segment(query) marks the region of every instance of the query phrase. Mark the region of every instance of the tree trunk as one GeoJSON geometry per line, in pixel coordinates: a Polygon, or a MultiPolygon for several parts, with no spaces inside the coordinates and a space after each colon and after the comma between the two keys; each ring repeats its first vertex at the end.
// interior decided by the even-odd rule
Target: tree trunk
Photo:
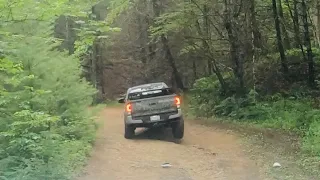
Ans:
{"type": "Polygon", "coordinates": [[[221,87],[223,91],[225,94],[228,93],[228,88],[226,83],[224,79],[220,70],[215,61],[213,61],[213,68],[214,66],[213,70],[217,77],[219,82],[220,82],[221,87]]]}
{"type": "Polygon", "coordinates": [[[146,65],[147,61],[148,53],[147,55],[146,45],[147,47],[146,41],[148,40],[144,39],[148,37],[149,36],[145,33],[147,33],[147,29],[144,28],[144,17],[141,16],[143,15],[137,15],[138,21],[139,22],[138,25],[139,31],[142,33],[138,36],[140,37],[137,39],[139,46],[140,50],[140,56],[139,58],[144,65],[146,65]]]}
{"type": "Polygon", "coordinates": [[[240,96],[244,95],[245,91],[244,82],[243,57],[243,53],[241,52],[240,45],[240,41],[238,37],[238,31],[237,24],[234,22],[238,21],[238,14],[231,14],[231,13],[228,2],[226,0],[225,3],[225,8],[224,25],[227,32],[230,46],[230,50],[231,58],[233,66],[233,72],[235,76],[238,80],[239,85],[237,89],[237,94],[240,96]]]}
{"type": "Polygon", "coordinates": [[[315,25],[316,32],[317,36],[316,35],[318,47],[320,48],[320,1],[318,0],[316,6],[316,21],[317,23],[315,25]]]}
{"type": "Polygon", "coordinates": [[[203,34],[201,30],[200,24],[199,21],[196,21],[196,26],[199,36],[201,37],[204,50],[205,58],[208,58],[207,63],[208,61],[209,68],[211,68],[210,72],[211,71],[213,71],[216,75],[222,88],[225,93],[227,93],[227,89],[228,90],[224,79],[222,75],[218,66],[217,65],[216,61],[213,56],[211,52],[210,47],[205,36],[203,34]]]}
{"type": "Polygon", "coordinates": [[[278,8],[279,12],[279,19],[281,23],[281,29],[284,36],[283,39],[284,43],[284,47],[285,49],[289,49],[291,48],[289,36],[285,26],[285,22],[284,24],[285,21],[283,11],[282,5],[282,1],[280,0],[278,0],[278,4],[279,4],[278,8]]]}
{"type": "Polygon", "coordinates": [[[303,23],[304,31],[304,35],[305,45],[307,49],[308,70],[308,83],[310,87],[314,87],[315,85],[315,73],[313,56],[311,44],[310,34],[309,31],[308,14],[308,9],[305,0],[302,0],[301,5],[302,9],[303,23]]]}
{"type": "Polygon", "coordinates": [[[97,102],[95,103],[100,103],[103,101],[105,93],[104,90],[104,76],[103,78],[104,65],[103,61],[101,57],[101,53],[100,51],[101,49],[100,44],[100,40],[96,40],[94,43],[94,55],[93,60],[94,58],[93,65],[94,69],[93,69],[94,83],[96,88],[99,92],[96,97],[95,101],[97,102]]]}
{"type": "MultiPolygon", "coordinates": [[[[300,37],[300,30],[299,21],[299,17],[298,6],[297,8],[298,3],[297,0],[293,0],[293,6],[294,4],[293,11],[294,11],[293,15],[293,19],[294,29],[295,35],[296,47],[299,48],[303,45],[302,44],[300,37]]],[[[289,2],[288,3],[289,5],[289,2]]]]}
{"type": "Polygon", "coordinates": [[[168,61],[168,62],[171,67],[173,71],[173,75],[177,85],[177,87],[181,89],[181,90],[185,90],[185,88],[183,84],[183,82],[179,73],[170,49],[169,45],[168,40],[165,36],[166,35],[161,35],[161,43],[162,41],[163,48],[165,52],[165,57],[168,61]]]}
{"type": "MultiPolygon", "coordinates": [[[[165,54],[165,58],[166,58],[170,66],[171,66],[174,79],[176,82],[177,87],[181,89],[181,90],[185,90],[185,88],[183,84],[183,82],[177,67],[173,56],[170,49],[169,44],[167,37],[163,34],[162,35],[161,33],[160,38],[163,48],[165,54]]],[[[152,0],[152,5],[155,17],[159,17],[161,12],[161,0],[152,0]]]]}
{"type": "Polygon", "coordinates": [[[320,37],[320,1],[317,1],[317,24],[318,34],[320,37]]]}
{"type": "Polygon", "coordinates": [[[283,72],[286,78],[287,78],[288,73],[288,69],[286,56],[284,50],[282,39],[281,31],[280,27],[280,23],[277,8],[277,4],[276,0],[272,0],[273,13],[274,17],[275,26],[277,39],[278,48],[280,56],[281,63],[282,69],[283,72]]]}
{"type": "Polygon", "coordinates": [[[147,28],[145,29],[146,33],[145,31],[148,41],[147,40],[148,44],[148,60],[151,61],[153,60],[156,54],[155,52],[156,46],[154,42],[151,42],[149,38],[148,39],[149,35],[148,31],[151,24],[150,21],[153,20],[146,15],[145,18],[145,22],[147,26],[146,26],[147,28]]]}
{"type": "Polygon", "coordinates": [[[225,26],[228,33],[229,40],[230,44],[231,58],[234,66],[233,68],[234,74],[237,78],[239,83],[238,94],[240,94],[244,93],[244,85],[243,80],[244,76],[243,71],[243,64],[242,66],[243,61],[242,60],[244,59],[241,59],[243,56],[240,57],[239,48],[240,48],[238,43],[239,43],[235,35],[234,36],[232,29],[234,28],[231,26],[231,22],[227,22],[225,26]]]}
{"type": "MultiPolygon", "coordinates": [[[[206,4],[205,6],[204,4],[203,9],[203,37],[201,37],[205,39],[205,41],[203,41],[203,45],[205,53],[207,53],[211,50],[210,49],[208,42],[207,44],[207,41],[210,40],[209,33],[209,23],[208,16],[209,10],[206,4]]],[[[208,59],[208,53],[207,55],[207,72],[209,76],[212,75],[212,67],[213,69],[212,63],[210,59],[209,57],[208,59]]]]}
{"type": "Polygon", "coordinates": [[[195,80],[199,79],[198,78],[197,71],[197,67],[196,60],[197,59],[193,58],[193,62],[192,66],[194,79],[195,80]]]}
{"type": "Polygon", "coordinates": [[[303,47],[300,36],[299,18],[298,14],[299,16],[297,5],[297,0],[293,0],[294,7],[292,11],[292,9],[290,5],[289,0],[286,0],[286,5],[288,6],[290,15],[292,19],[294,31],[295,44],[294,45],[295,48],[300,48],[302,55],[304,60],[307,61],[307,60],[303,47]]]}
{"type": "Polygon", "coordinates": [[[253,40],[254,46],[258,48],[262,48],[262,45],[261,34],[258,28],[259,28],[258,21],[257,23],[256,17],[255,4],[255,0],[250,0],[250,19],[252,27],[253,36],[253,40]]]}

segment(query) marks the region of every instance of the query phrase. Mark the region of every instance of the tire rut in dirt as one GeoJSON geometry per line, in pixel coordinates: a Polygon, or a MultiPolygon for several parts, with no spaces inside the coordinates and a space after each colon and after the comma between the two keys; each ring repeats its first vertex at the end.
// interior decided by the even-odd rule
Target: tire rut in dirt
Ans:
{"type": "Polygon", "coordinates": [[[185,127],[184,138],[179,141],[174,138],[170,128],[137,129],[135,135],[132,139],[124,139],[124,126],[122,116],[122,109],[116,108],[105,109],[101,116],[103,124],[99,131],[98,138],[92,156],[86,169],[87,174],[83,176],[78,180],[140,180],[144,179],[155,180],[249,180],[260,180],[256,167],[243,153],[236,138],[228,133],[204,126],[199,125],[185,121],[185,127]],[[173,166],[169,168],[160,167],[164,163],[169,163],[173,166]]]}

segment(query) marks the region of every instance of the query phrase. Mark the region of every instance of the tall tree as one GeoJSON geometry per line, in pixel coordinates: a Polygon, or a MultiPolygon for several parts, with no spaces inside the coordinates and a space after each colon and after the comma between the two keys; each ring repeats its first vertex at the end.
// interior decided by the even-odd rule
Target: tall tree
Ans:
{"type": "Polygon", "coordinates": [[[242,0],[239,8],[237,5],[233,5],[231,4],[226,0],[224,2],[225,9],[224,16],[224,25],[228,35],[228,39],[230,46],[230,50],[231,58],[233,66],[233,71],[235,76],[238,80],[239,86],[240,87],[236,89],[239,95],[243,95],[245,91],[244,78],[244,60],[243,51],[240,46],[239,33],[239,29],[237,21],[239,20],[239,10],[241,9],[242,5],[242,0]],[[230,8],[233,6],[235,8],[230,8]]]}
{"type": "Polygon", "coordinates": [[[253,34],[254,41],[253,41],[255,46],[258,48],[262,48],[263,47],[262,43],[262,39],[261,34],[259,30],[259,27],[256,16],[256,0],[249,0],[250,10],[250,19],[252,26],[251,26],[253,34]]]}
{"type": "Polygon", "coordinates": [[[303,22],[304,32],[304,38],[305,44],[307,51],[308,70],[308,80],[309,86],[314,87],[315,85],[315,70],[314,65],[313,54],[311,45],[311,41],[309,29],[308,14],[308,8],[306,4],[305,0],[303,0],[301,1],[302,13],[303,22]]]}
{"type": "MultiPolygon", "coordinates": [[[[175,79],[176,84],[179,89],[185,90],[185,88],[181,77],[175,62],[175,60],[173,56],[170,48],[168,39],[165,34],[161,34],[159,38],[160,38],[163,48],[165,55],[165,57],[167,60],[172,69],[173,78],[175,79]]],[[[163,9],[161,0],[152,0],[152,4],[154,13],[156,17],[159,17],[161,14],[161,10],[163,9]]]]}
{"type": "Polygon", "coordinates": [[[281,26],[280,24],[282,35],[283,33],[284,48],[286,49],[290,49],[291,47],[289,36],[286,28],[285,21],[284,12],[283,14],[282,0],[278,0],[278,8],[277,8],[279,12],[279,19],[281,26]]]}
{"type": "Polygon", "coordinates": [[[288,74],[289,69],[288,68],[287,61],[286,57],[282,40],[282,36],[280,26],[280,22],[278,13],[277,2],[276,0],[272,0],[272,5],[274,20],[275,27],[277,40],[278,48],[280,56],[281,64],[283,73],[284,73],[286,77],[288,74]]]}

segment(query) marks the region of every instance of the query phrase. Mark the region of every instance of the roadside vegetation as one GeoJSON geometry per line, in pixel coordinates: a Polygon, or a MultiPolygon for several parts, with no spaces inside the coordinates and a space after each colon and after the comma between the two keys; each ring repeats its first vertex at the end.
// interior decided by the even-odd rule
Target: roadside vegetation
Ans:
{"type": "Polygon", "coordinates": [[[40,2],[24,0],[10,1],[0,1],[1,14],[0,37],[0,180],[7,180],[62,180],[71,179],[83,166],[95,138],[96,125],[94,122],[95,108],[87,108],[93,104],[93,98],[97,91],[85,79],[81,78],[82,74],[79,58],[58,50],[62,40],[53,37],[54,23],[57,17],[63,14],[73,14],[77,15],[81,12],[91,8],[89,1],[83,1],[72,4],[67,0],[40,2]]]}
{"type": "Polygon", "coordinates": [[[153,68],[156,57],[162,57],[161,65],[166,63],[172,75],[168,82],[179,89],[188,90],[190,107],[194,115],[201,117],[217,117],[223,121],[235,121],[241,124],[283,131],[301,138],[299,149],[304,155],[303,165],[311,165],[314,171],[320,171],[319,166],[315,165],[320,161],[320,106],[319,93],[320,47],[319,43],[320,25],[320,6],[319,1],[291,0],[282,0],[262,1],[256,0],[215,2],[203,0],[181,1],[156,1],[132,4],[122,1],[122,5],[126,4],[127,12],[123,16],[130,14],[129,22],[136,20],[145,26],[137,26],[138,32],[142,31],[146,34],[134,34],[141,49],[135,55],[140,58],[146,74],[155,74],[164,68],[153,68]]]}
{"type": "MultiPolygon", "coordinates": [[[[114,37],[129,39],[126,43],[114,40],[116,47],[129,47],[134,49],[127,53],[121,53],[126,57],[133,57],[132,62],[138,64],[143,82],[162,80],[168,82],[179,89],[188,90],[190,107],[195,115],[201,117],[217,117],[266,128],[282,130],[302,137],[300,150],[316,159],[320,159],[320,116],[319,83],[320,47],[319,43],[320,25],[320,8],[319,1],[291,0],[275,0],[265,1],[255,0],[214,2],[205,0],[179,1],[129,1],[113,1],[113,15],[118,15],[114,23],[126,21],[129,25],[118,24],[123,30],[114,37]],[[130,32],[129,36],[124,32],[130,32]]],[[[138,79],[126,77],[128,81],[138,79]]]]}
{"type": "Polygon", "coordinates": [[[301,92],[293,90],[286,92],[286,97],[279,93],[272,95],[261,95],[252,90],[247,95],[242,97],[230,96],[228,97],[219,95],[221,92],[217,80],[216,82],[216,86],[212,87],[212,82],[216,81],[212,78],[204,78],[197,81],[194,88],[191,93],[189,103],[190,101],[190,107],[195,115],[205,117],[222,117],[244,123],[266,128],[279,129],[299,135],[303,137],[301,149],[307,153],[314,156],[319,156],[320,151],[319,140],[320,126],[319,121],[320,115],[320,111],[317,107],[317,100],[311,95],[305,95],[307,87],[301,92]]]}
{"type": "Polygon", "coordinates": [[[226,1],[192,0],[188,1],[180,0],[104,0],[100,1],[78,0],[35,1],[31,0],[1,0],[0,5],[0,136],[0,180],[13,179],[17,180],[70,179],[82,167],[94,141],[96,126],[90,106],[105,102],[123,93],[130,86],[145,83],[162,81],[179,89],[188,91],[189,105],[193,115],[206,118],[216,117],[225,121],[235,121],[242,124],[282,130],[301,137],[299,148],[311,160],[303,163],[319,162],[320,154],[320,101],[319,97],[320,33],[320,3],[315,0],[236,0],[226,1]]]}

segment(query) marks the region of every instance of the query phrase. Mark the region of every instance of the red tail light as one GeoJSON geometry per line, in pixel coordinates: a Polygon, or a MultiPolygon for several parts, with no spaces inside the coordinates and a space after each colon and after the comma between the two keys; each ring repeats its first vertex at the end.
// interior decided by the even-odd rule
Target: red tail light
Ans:
{"type": "Polygon", "coordinates": [[[175,105],[177,105],[179,107],[181,105],[181,101],[180,97],[175,97],[175,105]]]}
{"type": "Polygon", "coordinates": [[[126,104],[126,112],[130,114],[132,111],[132,107],[131,103],[127,103],[129,104],[126,104]]]}

